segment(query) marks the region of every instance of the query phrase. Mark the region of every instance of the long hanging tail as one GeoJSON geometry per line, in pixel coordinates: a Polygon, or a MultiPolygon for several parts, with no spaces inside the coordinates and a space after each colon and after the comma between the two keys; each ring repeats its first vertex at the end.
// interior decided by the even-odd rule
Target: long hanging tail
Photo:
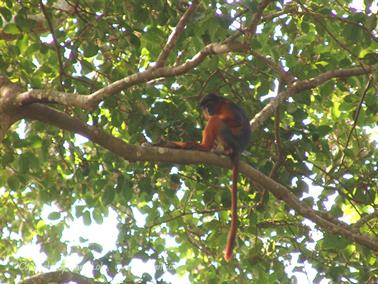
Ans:
{"type": "Polygon", "coordinates": [[[238,160],[234,161],[233,160],[233,164],[232,183],[232,189],[231,210],[231,224],[230,229],[228,235],[226,247],[224,251],[224,258],[226,261],[230,261],[235,243],[236,238],[237,226],[237,182],[238,176],[239,164],[238,160]]]}

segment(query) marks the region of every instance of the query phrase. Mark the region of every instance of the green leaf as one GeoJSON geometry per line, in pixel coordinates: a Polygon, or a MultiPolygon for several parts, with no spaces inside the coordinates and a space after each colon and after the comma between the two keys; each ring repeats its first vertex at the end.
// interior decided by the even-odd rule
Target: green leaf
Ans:
{"type": "Polygon", "coordinates": [[[8,23],[3,29],[3,30],[5,33],[15,35],[20,34],[20,31],[16,24],[12,23],[8,23]]]}
{"type": "Polygon", "coordinates": [[[8,9],[4,7],[0,7],[0,13],[7,22],[10,22],[12,19],[12,12],[8,9]]]}
{"type": "Polygon", "coordinates": [[[147,193],[151,192],[152,189],[151,184],[151,179],[146,177],[145,177],[141,179],[138,184],[139,187],[142,192],[147,193]]]}
{"type": "Polygon", "coordinates": [[[87,210],[83,212],[83,216],[82,214],[84,224],[88,226],[91,225],[92,221],[91,219],[91,215],[89,211],[88,212],[87,210]]]}
{"type": "Polygon", "coordinates": [[[37,231],[39,235],[43,235],[47,226],[45,222],[42,220],[38,221],[38,222],[36,226],[37,231]]]}
{"type": "Polygon", "coordinates": [[[34,26],[34,22],[31,20],[27,18],[28,17],[21,13],[18,13],[15,18],[15,22],[18,28],[20,28],[21,31],[26,32],[30,32],[32,26],[34,26]]]}
{"type": "Polygon", "coordinates": [[[107,187],[103,193],[101,199],[103,203],[104,206],[106,206],[110,204],[114,201],[115,195],[115,189],[111,188],[112,187],[107,187]]]}
{"type": "Polygon", "coordinates": [[[7,181],[8,187],[12,190],[17,190],[20,185],[20,183],[19,178],[15,175],[11,175],[13,176],[8,177],[7,181]]]}
{"type": "Polygon", "coordinates": [[[344,249],[349,243],[349,241],[339,236],[331,234],[326,234],[323,240],[323,249],[330,250],[337,250],[344,249]]]}
{"type": "Polygon", "coordinates": [[[53,220],[57,220],[61,218],[61,213],[59,212],[52,212],[48,215],[48,219],[53,220]]]}
{"type": "Polygon", "coordinates": [[[97,252],[100,253],[103,251],[103,247],[100,244],[96,243],[90,243],[88,246],[89,249],[97,252]]]}
{"type": "Polygon", "coordinates": [[[98,47],[97,46],[93,44],[90,44],[84,48],[84,56],[87,57],[92,57],[96,55],[97,55],[98,51],[98,47]]]}
{"type": "Polygon", "coordinates": [[[370,31],[374,31],[372,30],[376,29],[377,25],[377,19],[375,14],[374,13],[370,15],[366,18],[366,22],[365,25],[370,31]]]}
{"type": "Polygon", "coordinates": [[[82,216],[83,216],[83,211],[84,213],[85,206],[83,206],[79,205],[75,207],[75,214],[76,218],[78,218],[82,216]]]}
{"type": "Polygon", "coordinates": [[[102,213],[99,209],[95,208],[93,212],[93,217],[96,223],[98,224],[102,224],[103,222],[103,218],[102,213]]]}
{"type": "Polygon", "coordinates": [[[139,48],[141,44],[140,39],[136,36],[134,34],[130,34],[130,40],[131,44],[135,46],[135,47],[139,49],[139,48]]]}
{"type": "Polygon", "coordinates": [[[37,169],[39,165],[39,161],[31,151],[27,151],[29,152],[22,153],[18,158],[18,160],[17,160],[20,173],[26,173],[34,169],[37,169]]]}
{"type": "Polygon", "coordinates": [[[319,135],[324,137],[324,136],[328,134],[333,130],[332,127],[331,127],[327,125],[322,125],[318,127],[317,130],[316,130],[319,135]]]}
{"type": "Polygon", "coordinates": [[[344,32],[345,38],[349,40],[349,42],[353,43],[357,41],[355,40],[359,38],[361,34],[361,29],[357,26],[352,24],[348,24],[344,26],[344,32]]]}

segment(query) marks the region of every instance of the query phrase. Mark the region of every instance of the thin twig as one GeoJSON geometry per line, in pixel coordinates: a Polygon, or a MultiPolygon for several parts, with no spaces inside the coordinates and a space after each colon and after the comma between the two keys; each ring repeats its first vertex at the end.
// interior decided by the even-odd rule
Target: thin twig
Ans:
{"type": "MultiPolygon", "coordinates": [[[[269,175],[272,179],[276,179],[277,172],[282,163],[283,163],[284,159],[283,149],[280,134],[280,111],[278,106],[275,111],[275,118],[274,125],[275,129],[274,133],[275,137],[275,141],[274,142],[276,150],[276,160],[274,166],[273,166],[269,175]]],[[[281,85],[283,84],[280,81],[279,85],[280,85],[278,89],[282,89],[281,85]]]]}
{"type": "Polygon", "coordinates": [[[362,105],[365,99],[367,93],[370,88],[371,88],[373,80],[373,76],[371,75],[370,75],[364,91],[360,99],[359,104],[355,113],[354,118],[354,122],[352,128],[349,133],[345,147],[345,149],[347,149],[351,138],[351,136],[354,130],[357,125],[359,116],[362,108],[362,105]]]}
{"type": "Polygon", "coordinates": [[[361,228],[364,224],[368,223],[369,221],[374,219],[378,219],[378,211],[374,211],[373,213],[369,214],[367,214],[363,216],[356,222],[352,225],[353,227],[357,229],[361,228]]]}
{"type": "Polygon", "coordinates": [[[154,67],[159,67],[163,66],[170,53],[175,46],[187,23],[188,19],[198,7],[199,1],[195,0],[185,13],[182,16],[174,29],[168,39],[164,47],[159,55],[155,65],[154,67]]]}
{"type": "Polygon", "coordinates": [[[286,71],[284,69],[280,64],[276,63],[269,58],[261,54],[255,50],[254,49],[250,49],[251,54],[257,59],[265,64],[269,67],[276,73],[278,74],[281,80],[285,81],[285,83],[289,85],[295,81],[295,77],[293,75],[286,71]]]}
{"type": "Polygon", "coordinates": [[[55,49],[56,50],[59,67],[59,75],[60,83],[62,90],[64,90],[63,79],[64,74],[65,74],[62,60],[60,48],[59,43],[55,34],[53,25],[48,15],[48,13],[44,4],[42,0],[40,0],[40,4],[42,12],[46,20],[52,36],[55,49]]]}
{"type": "Polygon", "coordinates": [[[263,15],[263,12],[266,7],[272,2],[274,2],[271,0],[264,0],[258,4],[258,7],[256,12],[249,26],[247,31],[246,36],[245,42],[249,42],[249,41],[256,33],[257,27],[260,22],[263,15]]]}

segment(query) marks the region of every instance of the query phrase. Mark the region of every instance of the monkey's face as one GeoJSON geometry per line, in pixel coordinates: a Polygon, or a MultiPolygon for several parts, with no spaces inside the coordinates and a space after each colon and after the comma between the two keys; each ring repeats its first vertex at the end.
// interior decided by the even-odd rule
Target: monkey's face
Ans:
{"type": "Polygon", "coordinates": [[[209,108],[202,108],[202,110],[203,116],[205,120],[209,120],[210,116],[208,109],[209,108]]]}
{"type": "Polygon", "coordinates": [[[222,97],[219,96],[215,94],[211,94],[207,95],[201,99],[199,106],[203,111],[206,110],[208,114],[208,115],[212,115],[216,114],[218,106],[219,106],[222,101],[222,97]]]}

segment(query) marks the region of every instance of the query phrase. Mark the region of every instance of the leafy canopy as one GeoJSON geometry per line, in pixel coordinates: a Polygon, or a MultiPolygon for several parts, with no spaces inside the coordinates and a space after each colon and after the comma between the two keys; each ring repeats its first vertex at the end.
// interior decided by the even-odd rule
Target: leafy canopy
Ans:
{"type": "Polygon", "coordinates": [[[292,272],[305,274],[312,267],[311,281],[328,280],[337,283],[373,283],[378,277],[378,264],[374,249],[342,233],[340,228],[346,228],[351,235],[378,241],[377,196],[378,184],[377,123],[378,119],[377,80],[377,34],[376,1],[364,0],[359,10],[350,7],[352,1],[192,1],[117,1],[95,0],[19,1],[4,0],[0,4],[0,74],[24,91],[37,91],[11,107],[5,99],[5,87],[0,91],[0,120],[16,122],[7,131],[0,147],[0,281],[9,283],[34,276],[39,272],[32,256],[18,257],[17,250],[27,244],[38,244],[45,257],[44,270],[66,270],[68,256],[77,256],[81,261],[75,272],[101,282],[166,283],[162,275],[166,272],[187,276],[194,283],[292,283],[292,272]],[[243,106],[251,120],[275,97],[287,91],[289,95],[276,100],[276,104],[254,129],[250,145],[242,160],[288,189],[309,211],[294,211],[291,203],[263,191],[270,188],[262,180],[252,180],[245,175],[239,178],[239,226],[235,260],[227,265],[222,259],[222,250],[226,240],[230,217],[230,172],[211,163],[183,165],[185,153],[170,152],[164,159],[151,149],[136,148],[143,159],[132,159],[109,138],[86,135],[92,126],[131,145],[164,138],[174,140],[200,140],[203,123],[197,108],[197,100],[209,91],[223,94],[243,106]],[[109,251],[83,237],[78,244],[62,240],[62,235],[73,220],[82,220],[84,227],[108,221],[109,210],[116,213],[118,234],[115,249],[109,251]],[[132,273],[132,259],[153,260],[156,269],[140,276],[132,273]],[[70,98],[86,99],[100,90],[104,95],[89,106],[75,103],[70,98]],[[37,102],[45,108],[69,115],[56,118],[48,112],[31,113],[37,102]],[[331,76],[318,83],[323,73],[358,68],[359,72],[331,76]],[[101,89],[121,79],[120,87],[112,90],[101,89]],[[82,268],[89,263],[93,274],[84,273],[82,268]],[[328,226],[315,222],[316,217],[322,219],[328,226]],[[82,122],[86,126],[70,121],[70,117],[82,122]],[[315,216],[310,223],[306,212],[315,216]],[[303,83],[293,86],[293,80],[303,83]],[[136,219],[142,213],[143,221],[136,219]]]}

